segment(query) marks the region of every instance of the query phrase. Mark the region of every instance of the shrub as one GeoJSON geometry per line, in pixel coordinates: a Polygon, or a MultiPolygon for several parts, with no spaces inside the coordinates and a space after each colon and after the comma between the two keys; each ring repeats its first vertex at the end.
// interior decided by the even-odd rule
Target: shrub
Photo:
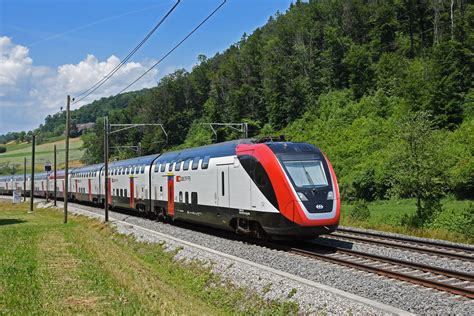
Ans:
{"type": "Polygon", "coordinates": [[[0,153],[5,153],[7,150],[8,149],[4,146],[0,146],[0,153]]]}
{"type": "Polygon", "coordinates": [[[370,212],[366,202],[361,200],[359,200],[354,203],[354,206],[350,214],[350,218],[355,221],[366,221],[370,216],[370,212]]]}
{"type": "Polygon", "coordinates": [[[452,210],[444,210],[437,215],[433,221],[429,226],[429,228],[438,228],[446,230],[464,235],[467,239],[474,239],[474,204],[470,203],[468,207],[460,211],[456,212],[452,210]]]}

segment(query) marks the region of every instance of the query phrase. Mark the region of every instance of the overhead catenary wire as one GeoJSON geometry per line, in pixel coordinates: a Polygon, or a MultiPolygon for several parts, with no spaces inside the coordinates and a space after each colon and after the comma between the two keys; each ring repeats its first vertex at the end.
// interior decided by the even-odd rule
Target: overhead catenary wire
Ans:
{"type": "Polygon", "coordinates": [[[166,58],[175,50],[180,46],[194,33],[205,23],[225,4],[227,0],[225,0],[215,9],[190,32],[178,43],[155,63],[141,75],[136,79],[133,81],[119,92],[116,94],[118,95],[125,91],[142,78],[147,74],[159,64],[166,58]]]}
{"type": "Polygon", "coordinates": [[[169,16],[173,12],[180,2],[182,0],[177,0],[176,2],[167,12],[160,20],[149,32],[145,37],[126,57],[106,75],[104,77],[89,88],[74,97],[75,101],[72,103],[74,104],[79,102],[87,97],[98,89],[114,75],[144,44],[162,24],[169,16]]]}

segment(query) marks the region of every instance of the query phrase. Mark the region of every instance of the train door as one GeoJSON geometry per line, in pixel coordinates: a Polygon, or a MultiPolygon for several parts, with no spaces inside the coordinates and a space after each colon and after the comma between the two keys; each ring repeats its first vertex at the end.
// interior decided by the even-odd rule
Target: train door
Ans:
{"type": "Polygon", "coordinates": [[[92,180],[90,179],[88,179],[88,191],[89,201],[92,201],[92,182],[91,184],[92,180]]]}
{"type": "Polygon", "coordinates": [[[228,208],[230,206],[229,181],[229,165],[218,165],[218,177],[217,181],[218,185],[217,196],[217,203],[218,207],[224,208],[228,208]]]}
{"type": "Polygon", "coordinates": [[[133,177],[130,177],[129,180],[130,198],[130,208],[135,208],[135,182],[133,177]]]}
{"type": "Polygon", "coordinates": [[[168,178],[168,215],[174,216],[174,177],[173,175],[169,175],[168,178]]]}

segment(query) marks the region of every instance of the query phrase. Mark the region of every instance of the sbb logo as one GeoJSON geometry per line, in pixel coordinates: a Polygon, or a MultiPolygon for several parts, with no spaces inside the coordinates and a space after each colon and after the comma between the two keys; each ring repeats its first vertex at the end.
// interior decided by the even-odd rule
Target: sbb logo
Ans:
{"type": "Polygon", "coordinates": [[[191,180],[191,177],[189,176],[176,176],[176,182],[180,182],[189,181],[191,180]]]}

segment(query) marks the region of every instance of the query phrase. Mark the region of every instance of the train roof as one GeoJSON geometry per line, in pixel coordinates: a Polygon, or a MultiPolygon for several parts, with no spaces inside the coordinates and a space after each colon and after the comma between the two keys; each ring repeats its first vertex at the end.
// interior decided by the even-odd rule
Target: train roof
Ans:
{"type": "MultiPolygon", "coordinates": [[[[41,173],[35,174],[35,180],[40,180],[47,179],[47,178],[49,174],[49,172],[45,172],[41,173]]],[[[30,177],[31,179],[31,174],[30,177]]]]}
{"type": "Polygon", "coordinates": [[[154,154],[152,155],[144,156],[130,159],[117,161],[109,163],[109,169],[112,168],[119,167],[134,166],[139,165],[137,166],[144,165],[151,165],[151,163],[160,155],[158,154],[154,154]]]}
{"type": "Polygon", "coordinates": [[[170,161],[191,159],[197,157],[203,158],[207,156],[211,158],[216,157],[235,155],[237,145],[242,144],[251,144],[254,142],[249,139],[240,139],[214,144],[208,145],[176,151],[168,152],[163,154],[157,159],[156,163],[168,162],[170,161]]]}
{"type": "Polygon", "coordinates": [[[82,167],[75,168],[71,170],[70,174],[86,172],[93,172],[101,170],[104,165],[103,163],[99,163],[99,164],[90,165],[82,167]]]}

